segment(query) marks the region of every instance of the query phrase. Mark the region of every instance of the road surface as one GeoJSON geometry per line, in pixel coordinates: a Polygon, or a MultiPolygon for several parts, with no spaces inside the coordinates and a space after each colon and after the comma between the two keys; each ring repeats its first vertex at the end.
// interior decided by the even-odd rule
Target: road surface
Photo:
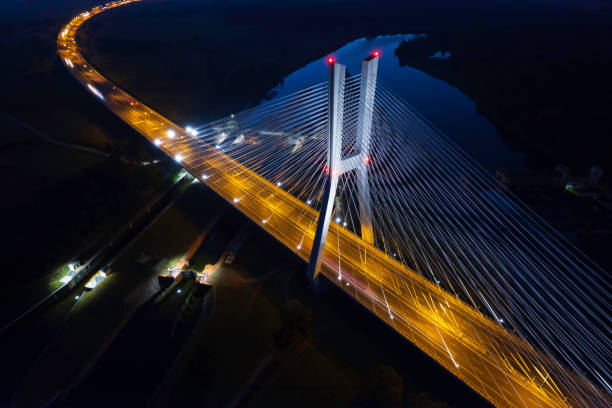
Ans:
{"type": "MultiPolygon", "coordinates": [[[[609,396],[509,332],[499,324],[340,226],[332,222],[327,239],[321,272],[422,350],[498,407],[533,407],[612,406],[609,396]]],[[[74,77],[109,109],[171,157],[179,160],[182,166],[302,258],[308,261],[318,216],[315,210],[275,185],[209,145],[198,143],[185,130],[115,86],[92,67],[79,53],[75,33],[83,22],[108,8],[129,4],[134,1],[122,1],[92,10],[76,17],[63,28],[58,38],[58,53],[74,77]]]]}

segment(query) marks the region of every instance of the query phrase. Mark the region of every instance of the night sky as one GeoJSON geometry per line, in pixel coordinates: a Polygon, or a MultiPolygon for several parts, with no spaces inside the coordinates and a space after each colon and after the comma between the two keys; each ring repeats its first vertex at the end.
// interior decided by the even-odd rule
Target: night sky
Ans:
{"type": "MultiPolygon", "coordinates": [[[[459,2],[455,0],[420,0],[410,2],[410,7],[425,7],[434,11],[440,11],[439,7],[468,9],[472,7],[479,9],[486,8],[494,9],[521,8],[536,10],[540,8],[553,9],[595,9],[610,7],[604,0],[467,0],[459,2]]],[[[30,19],[61,18],[72,15],[76,11],[87,9],[101,2],[95,0],[1,0],[0,5],[0,21],[20,19],[30,19]]],[[[238,5],[260,3],[271,5],[276,3],[281,7],[285,8],[294,5],[302,6],[307,4],[315,8],[317,3],[328,5],[332,4],[343,5],[347,7],[359,7],[372,2],[365,0],[345,0],[325,1],[321,0],[309,1],[293,1],[289,2],[277,0],[271,0],[263,2],[256,0],[169,0],[183,4],[214,4],[223,5],[234,4],[238,5]]],[[[377,6],[385,7],[389,5],[397,6],[397,2],[393,0],[384,0],[376,2],[377,6]]],[[[147,0],[147,2],[167,2],[163,0],[147,0]]]]}

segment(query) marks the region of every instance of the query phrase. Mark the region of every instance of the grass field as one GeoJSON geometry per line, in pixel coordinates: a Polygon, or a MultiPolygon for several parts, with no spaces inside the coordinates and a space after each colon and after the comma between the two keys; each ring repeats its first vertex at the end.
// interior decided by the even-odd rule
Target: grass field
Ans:
{"type": "Polygon", "coordinates": [[[65,180],[89,167],[101,162],[103,158],[94,154],[50,144],[3,115],[0,115],[0,128],[4,130],[0,142],[0,161],[2,168],[3,187],[11,194],[10,200],[1,200],[0,207],[5,209],[16,207],[25,202],[32,200],[41,189],[56,182],[65,180]],[[57,163],[62,163],[61,167],[57,163]]]}
{"type": "Polygon", "coordinates": [[[116,148],[131,144],[131,151],[144,140],[130,128],[118,119],[75,81],[57,56],[57,35],[63,23],[71,17],[58,12],[43,19],[35,17],[0,23],[0,53],[8,57],[3,60],[3,96],[0,100],[0,164],[3,198],[0,202],[3,245],[0,254],[4,261],[6,287],[19,285],[25,288],[33,285],[79,252],[94,238],[137,209],[152,189],[148,179],[134,174],[133,167],[120,163],[112,163],[101,156],[49,143],[20,125],[19,121],[54,139],[97,149],[116,148]],[[112,189],[104,185],[114,173],[123,173],[118,178],[134,185],[122,192],[120,183],[113,183],[112,189]],[[108,198],[117,192],[122,196],[113,203],[108,198]],[[94,210],[97,205],[106,207],[103,211],[94,210]],[[95,171],[105,166],[104,171],[95,171]]]}
{"type": "Polygon", "coordinates": [[[20,400],[41,404],[44,398],[53,396],[57,389],[66,387],[76,378],[83,374],[109,344],[137,306],[154,294],[157,289],[157,273],[150,268],[140,268],[135,265],[135,261],[142,252],[159,257],[162,261],[171,259],[185,251],[204,226],[207,220],[206,213],[198,210],[215,202],[211,192],[199,184],[194,184],[166,211],[118,261],[113,268],[113,273],[99,284],[95,290],[84,294],[64,327],[45,352],[38,363],[26,378],[21,389],[20,400]]]}
{"type": "Polygon", "coordinates": [[[216,287],[215,292],[215,310],[211,321],[198,326],[181,354],[181,358],[175,363],[167,377],[169,382],[162,385],[153,406],[167,406],[171,403],[177,406],[184,406],[207,402],[207,406],[227,406],[265,354],[273,348],[272,334],[278,329],[278,311],[265,297],[251,288],[241,287],[216,287]]]}
{"type": "Polygon", "coordinates": [[[472,408],[489,406],[449,374],[444,372],[425,356],[383,325],[377,327],[373,316],[335,290],[317,296],[308,288],[304,275],[305,264],[262,231],[257,230],[240,249],[233,265],[222,267],[218,273],[218,282],[214,289],[214,307],[211,319],[201,321],[166,375],[153,398],[152,405],[161,407],[171,405],[224,407],[233,404],[253,406],[317,406],[362,406],[372,397],[367,391],[373,367],[388,365],[403,381],[404,401],[407,406],[447,406],[435,398],[467,402],[472,408]],[[275,336],[280,327],[279,313],[289,299],[297,299],[313,312],[312,335],[284,349],[276,347],[275,336]],[[409,401],[420,399],[418,405],[409,405],[409,401]],[[417,371],[423,375],[423,382],[415,375],[417,371]]]}

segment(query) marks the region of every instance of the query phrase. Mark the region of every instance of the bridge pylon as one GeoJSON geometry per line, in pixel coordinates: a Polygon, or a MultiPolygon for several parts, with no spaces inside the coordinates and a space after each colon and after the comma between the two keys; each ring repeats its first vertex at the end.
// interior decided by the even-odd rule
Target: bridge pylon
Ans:
{"type": "Polygon", "coordinates": [[[368,180],[368,168],[371,160],[370,155],[370,146],[374,101],[376,87],[379,53],[376,51],[362,61],[362,66],[358,115],[357,136],[353,155],[344,159],[341,154],[343,135],[344,105],[344,95],[346,68],[343,64],[336,63],[333,57],[328,58],[329,72],[328,146],[327,151],[327,171],[321,207],[307,269],[307,276],[312,285],[316,287],[331,217],[339,176],[344,173],[355,170],[357,175],[358,195],[362,239],[369,243],[374,244],[370,191],[368,180]]]}

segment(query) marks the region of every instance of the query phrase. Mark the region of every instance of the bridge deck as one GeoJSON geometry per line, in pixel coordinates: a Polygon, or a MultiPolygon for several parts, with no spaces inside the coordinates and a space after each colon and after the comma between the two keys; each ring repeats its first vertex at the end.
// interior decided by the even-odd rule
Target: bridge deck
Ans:
{"type": "MultiPolygon", "coordinates": [[[[490,319],[452,295],[336,224],[331,225],[325,249],[322,273],[371,311],[495,405],[499,407],[550,407],[585,406],[584,395],[609,405],[608,396],[527,344],[490,319]],[[570,389],[557,379],[572,377],[570,389]]],[[[73,19],[58,36],[58,53],[74,76],[119,117],[152,142],[157,139],[167,141],[166,131],[174,128],[176,135],[171,144],[162,143],[160,148],[171,157],[181,153],[183,166],[195,176],[207,175],[200,180],[306,261],[309,257],[318,213],[309,206],[211,146],[203,145],[193,146],[193,139],[180,127],[115,86],[89,65],[79,53],[75,39],[76,30],[85,20],[104,10],[99,9],[73,19]]]]}

